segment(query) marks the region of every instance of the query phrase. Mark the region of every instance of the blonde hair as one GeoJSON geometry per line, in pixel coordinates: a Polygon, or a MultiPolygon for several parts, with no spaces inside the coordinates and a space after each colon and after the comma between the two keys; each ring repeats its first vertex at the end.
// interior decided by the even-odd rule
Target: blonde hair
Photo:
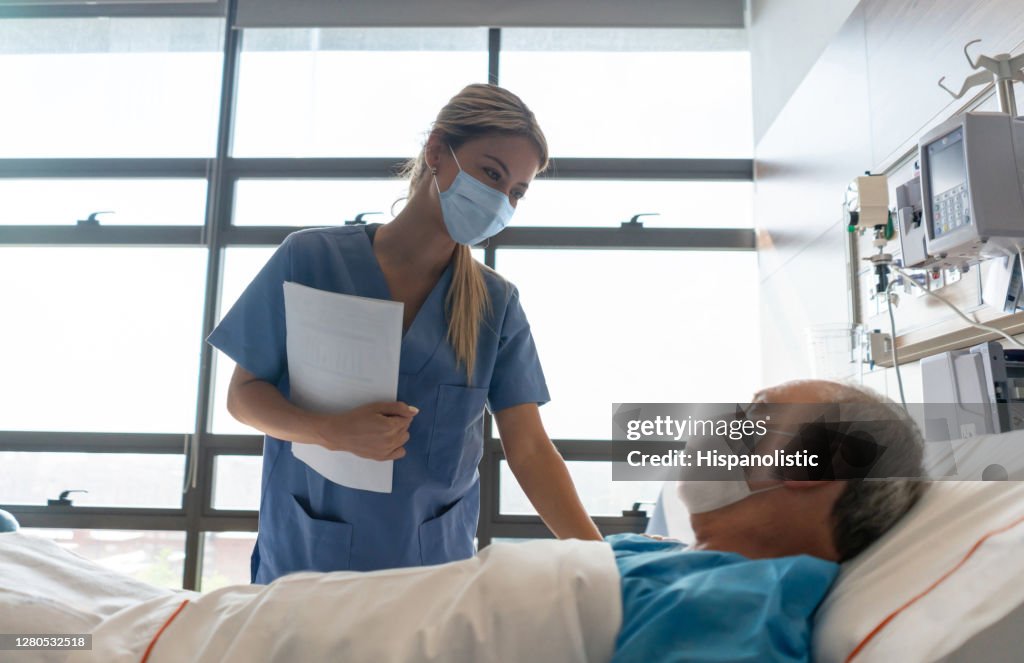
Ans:
{"type": "MultiPolygon", "coordinates": [[[[518,96],[503,88],[492,84],[471,84],[462,89],[441,109],[431,127],[432,131],[440,132],[442,141],[454,150],[468,141],[489,135],[524,136],[532,139],[540,152],[541,162],[538,172],[545,171],[549,162],[547,142],[532,112],[518,96]]],[[[448,319],[448,339],[454,350],[458,363],[465,367],[468,382],[472,380],[475,363],[479,327],[486,312],[491,310],[491,304],[483,273],[486,267],[474,259],[469,246],[458,244],[453,255],[453,275],[445,306],[448,319]]],[[[404,164],[399,174],[409,179],[409,199],[429,170],[426,163],[426,144],[419,154],[404,164]]]]}

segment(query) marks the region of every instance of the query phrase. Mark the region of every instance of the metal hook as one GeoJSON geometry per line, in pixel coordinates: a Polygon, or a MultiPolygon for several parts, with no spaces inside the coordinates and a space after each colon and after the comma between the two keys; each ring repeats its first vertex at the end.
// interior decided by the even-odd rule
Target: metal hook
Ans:
{"type": "Polygon", "coordinates": [[[1005,61],[995,58],[983,55],[979,55],[976,61],[972,61],[967,51],[968,47],[973,44],[981,42],[981,39],[975,39],[964,45],[964,53],[966,58],[973,69],[984,68],[996,75],[1000,75],[1001,64],[1005,63],[1005,61]]]}
{"type": "Polygon", "coordinates": [[[981,65],[981,61],[980,56],[977,63],[971,59],[971,57],[968,52],[968,48],[974,44],[983,41],[979,38],[966,43],[963,49],[964,54],[969,64],[971,65],[972,69],[978,69],[981,65]]]}
{"type": "Polygon", "coordinates": [[[977,85],[991,83],[992,74],[987,71],[980,71],[966,78],[959,92],[955,92],[948,87],[943,83],[946,77],[944,76],[939,79],[938,85],[955,99],[959,99],[971,88],[977,85]]]}

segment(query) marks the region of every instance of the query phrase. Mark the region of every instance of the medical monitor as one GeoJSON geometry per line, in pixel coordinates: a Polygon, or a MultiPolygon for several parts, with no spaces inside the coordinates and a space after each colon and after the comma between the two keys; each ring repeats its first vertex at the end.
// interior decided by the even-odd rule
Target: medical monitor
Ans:
{"type": "Polygon", "coordinates": [[[941,261],[939,266],[958,267],[989,257],[1014,254],[1018,244],[1024,244],[1024,173],[1018,163],[1024,165],[1024,123],[1002,113],[971,112],[951,119],[924,136],[919,145],[922,198],[927,253],[941,261]]]}

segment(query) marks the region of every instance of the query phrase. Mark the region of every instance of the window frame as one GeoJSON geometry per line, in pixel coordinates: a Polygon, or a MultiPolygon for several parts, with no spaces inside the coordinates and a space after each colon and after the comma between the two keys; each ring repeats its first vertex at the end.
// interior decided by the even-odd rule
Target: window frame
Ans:
{"type": "MultiPolygon", "coordinates": [[[[203,547],[206,532],[257,531],[258,511],[213,509],[214,461],[218,455],[262,455],[262,436],[209,433],[213,407],[214,349],[204,341],[216,324],[222,286],[224,253],[228,246],[274,246],[301,227],[232,225],[235,184],[239,179],[360,178],[392,177],[405,158],[232,158],[230,154],[238,68],[244,31],[232,28],[238,0],[220,0],[216,3],[174,4],[175,16],[212,14],[226,16],[216,151],[213,158],[51,159],[0,159],[0,178],[50,178],[203,177],[208,183],[203,226],[0,226],[0,245],[123,246],[194,246],[208,249],[202,336],[195,340],[201,352],[195,430],[187,435],[171,434],[85,433],[0,431],[0,451],[162,453],[186,454],[186,480],[180,509],[0,505],[15,515],[24,526],[48,528],[177,530],[186,532],[183,588],[195,590],[201,586],[203,547]]],[[[553,227],[509,227],[484,246],[484,262],[493,268],[498,250],[595,248],[611,250],[628,249],[756,251],[753,228],[553,227]]],[[[545,178],[610,180],[753,180],[753,159],[555,158],[545,178]]],[[[497,538],[542,538],[552,536],[538,516],[506,515],[499,513],[501,444],[494,434],[492,416],[485,417],[483,457],[480,464],[481,498],[478,544],[481,549],[497,538]]],[[[169,8],[157,5],[95,6],[33,8],[29,15],[40,17],[141,15],[166,17],[169,8]]],[[[611,441],[558,439],[553,442],[566,460],[610,462],[611,441]]],[[[594,517],[604,534],[644,531],[646,516],[594,517]]],[[[502,30],[488,27],[488,81],[498,84],[502,30]]],[[[0,19],[27,15],[16,8],[0,10],[0,19]]]]}

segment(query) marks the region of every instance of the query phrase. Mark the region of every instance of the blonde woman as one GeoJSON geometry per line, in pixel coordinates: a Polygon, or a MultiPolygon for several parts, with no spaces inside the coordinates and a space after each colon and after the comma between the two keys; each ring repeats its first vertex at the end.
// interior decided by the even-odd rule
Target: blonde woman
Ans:
{"type": "Polygon", "coordinates": [[[236,419],[265,433],[259,532],[251,564],[252,582],[265,583],[294,571],[368,570],[443,563],[472,556],[479,511],[478,463],[482,453],[482,425],[485,406],[494,414],[509,466],[548,527],[560,538],[600,539],[600,533],[583,508],[564,462],[543,429],[537,407],[550,399],[531,333],[515,287],[471,257],[470,247],[505,228],[533,178],[548,166],[547,144],[533,114],[517,96],[497,85],[469,84],[440,111],[421,153],[406,166],[410,189],[405,207],[390,223],[303,230],[289,235],[207,340],[238,363],[229,387],[228,409],[236,419]],[[305,410],[289,402],[282,282],[297,282],[318,289],[403,302],[404,314],[397,402],[376,402],[335,415],[305,410]],[[293,444],[313,444],[378,460],[394,459],[392,493],[367,492],[332,483],[292,455],[293,444]]]}

